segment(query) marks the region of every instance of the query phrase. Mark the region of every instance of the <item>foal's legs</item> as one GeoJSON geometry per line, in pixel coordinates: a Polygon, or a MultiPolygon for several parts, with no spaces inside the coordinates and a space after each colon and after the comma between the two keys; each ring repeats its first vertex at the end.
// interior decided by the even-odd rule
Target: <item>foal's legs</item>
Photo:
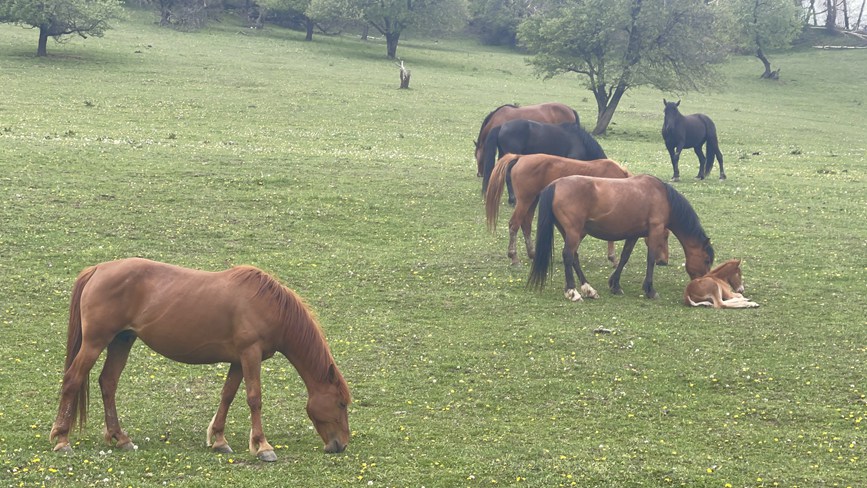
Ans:
{"type": "MultiPolygon", "coordinates": [[[[699,160],[699,168],[698,173],[695,178],[698,179],[704,179],[708,175],[710,170],[710,166],[713,160],[706,158],[702,150],[702,146],[699,144],[694,147],[694,150],[699,160]]],[[[710,157],[712,158],[712,154],[710,157]]]]}
{"type": "Polygon", "coordinates": [[[619,262],[615,270],[609,278],[609,288],[612,293],[618,295],[623,294],[622,288],[620,286],[620,278],[622,271],[629,259],[636,243],[637,243],[638,238],[632,238],[626,240],[624,244],[619,262]]]}
{"type": "Polygon", "coordinates": [[[91,369],[98,358],[104,346],[103,344],[94,345],[83,339],[80,350],[65,373],[62,384],[58,413],[49,436],[50,441],[56,439],[54,451],[72,452],[69,442],[69,434],[76,408],[83,409],[88,406],[78,404],[80,398],[79,393],[83,387],[87,386],[85,381],[91,369]]]}
{"type": "Polygon", "coordinates": [[[104,439],[109,445],[116,441],[118,449],[129,450],[137,448],[125,432],[121,429],[116,408],[116,400],[115,396],[121,374],[127,362],[131,348],[136,340],[136,336],[128,331],[117,335],[108,346],[106,358],[99,380],[105,414],[105,424],[104,439]]]}
{"type": "Polygon", "coordinates": [[[229,408],[235,396],[243,378],[242,368],[240,364],[231,364],[221,394],[220,402],[218,409],[208,427],[206,434],[206,445],[216,451],[222,453],[229,453],[233,452],[225,439],[224,430],[229,408]]]}
{"type": "Polygon", "coordinates": [[[251,414],[251,430],[249,442],[250,453],[256,455],[259,460],[272,462],[277,459],[272,446],[268,443],[263,431],[261,417],[261,385],[260,380],[261,352],[254,349],[243,353],[241,357],[241,366],[246,389],[247,399],[251,414]]]}

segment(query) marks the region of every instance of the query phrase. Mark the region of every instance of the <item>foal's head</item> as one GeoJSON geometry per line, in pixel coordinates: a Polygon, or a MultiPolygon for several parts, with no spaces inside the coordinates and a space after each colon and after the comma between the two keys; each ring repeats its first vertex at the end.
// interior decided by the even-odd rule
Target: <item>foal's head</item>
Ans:
{"type": "Polygon", "coordinates": [[[718,278],[727,282],[735,292],[740,293],[744,292],[744,286],[741,269],[740,267],[741,261],[740,259],[730,259],[712,270],[711,274],[718,278]]]}

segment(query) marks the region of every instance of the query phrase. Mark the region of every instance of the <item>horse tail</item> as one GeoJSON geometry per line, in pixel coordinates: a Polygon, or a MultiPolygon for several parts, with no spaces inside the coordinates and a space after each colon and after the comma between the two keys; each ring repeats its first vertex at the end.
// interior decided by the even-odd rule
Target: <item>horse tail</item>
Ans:
{"type": "Polygon", "coordinates": [[[494,167],[496,159],[496,155],[498,148],[498,139],[501,127],[500,125],[490,130],[484,144],[482,155],[483,176],[482,187],[482,194],[486,193],[491,173],[494,167]]]}
{"type": "Polygon", "coordinates": [[[506,154],[498,161],[491,174],[489,185],[485,194],[485,201],[487,224],[490,231],[494,231],[498,216],[501,199],[503,191],[504,181],[510,173],[513,166],[519,159],[519,155],[510,154],[506,154]]]}
{"type": "Polygon", "coordinates": [[[541,193],[539,197],[537,227],[536,234],[535,253],[529,278],[528,285],[541,289],[544,285],[553,261],[553,231],[556,220],[553,211],[553,203],[556,185],[550,183],[541,193]]]}
{"type": "MultiPolygon", "coordinates": [[[[91,266],[82,271],[77,278],[73,288],[69,311],[69,319],[67,337],[66,357],[64,371],[67,372],[80,350],[82,342],[81,297],[84,289],[96,270],[97,266],[91,266]]],[[[72,409],[72,428],[76,421],[76,411],[79,421],[79,429],[83,428],[86,422],[89,397],[89,375],[84,375],[78,396],[73,400],[72,409]]]]}
{"type": "Polygon", "coordinates": [[[579,127],[580,127],[580,121],[579,116],[576,110],[572,109],[573,115],[574,113],[575,125],[579,127]]]}
{"type": "Polygon", "coordinates": [[[723,158],[720,150],[716,128],[714,122],[709,117],[705,116],[704,121],[706,130],[706,134],[708,158],[710,158],[712,152],[716,157],[722,164],[723,158]]]}

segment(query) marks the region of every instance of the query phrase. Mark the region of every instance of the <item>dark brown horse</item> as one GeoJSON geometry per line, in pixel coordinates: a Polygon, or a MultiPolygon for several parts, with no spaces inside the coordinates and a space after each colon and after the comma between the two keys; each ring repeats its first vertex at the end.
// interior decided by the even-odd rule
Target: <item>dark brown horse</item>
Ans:
{"type": "Polygon", "coordinates": [[[645,237],[648,250],[646,275],[643,285],[645,296],[652,299],[658,296],[652,284],[654,265],[666,250],[665,230],[669,229],[678,238],[685,252],[686,270],[691,279],[707,274],[714,259],[714,252],[695,212],[687,200],[669,185],[652,176],[639,175],[621,179],[597,178],[582,176],[569,176],[556,180],[545,188],[540,195],[535,255],[529,280],[529,285],[544,286],[552,262],[553,248],[553,230],[556,225],[565,241],[562,254],[566,281],[565,294],[568,300],[580,301],[583,297],[598,298],[598,293],[589,284],[580,266],[577,250],[582,239],[587,235],[606,240],[626,240],[617,267],[609,279],[609,287],[613,294],[623,294],[619,278],[639,237],[645,237]],[[581,283],[581,293],[576,289],[573,267],[581,283]]]}
{"type": "Polygon", "coordinates": [[[707,115],[702,114],[682,115],[678,109],[680,102],[670,102],[664,99],[664,122],[662,130],[662,135],[669,153],[673,170],[672,181],[679,181],[679,169],[678,164],[681,153],[684,148],[693,148],[701,164],[696,179],[703,179],[709,176],[714,162],[714,157],[719,158],[720,180],[726,179],[723,164],[723,158],[719,146],[715,124],[707,115]],[[702,146],[706,144],[707,158],[702,151],[702,146]]]}
{"type": "Polygon", "coordinates": [[[683,305],[695,307],[704,306],[716,308],[754,308],[760,305],[743,296],[744,288],[740,259],[731,259],[716,267],[705,275],[691,280],[684,292],[683,305]]]}
{"type": "Polygon", "coordinates": [[[89,373],[104,348],[108,351],[99,380],[105,411],[105,440],[121,449],[134,449],[135,445],[120,426],[115,403],[116,388],[133,344],[138,337],[155,351],[173,360],[191,364],[230,363],[218,410],[207,429],[207,444],[219,452],[232,452],[223,434],[229,407],[243,379],[251,415],[250,453],[265,461],[276,461],[273,447],[267,441],[262,429],[260,363],[280,351],[297,370],[308,390],[307,413],[324,443],[326,452],[343,452],[350,437],[347,408],[351,399],[347,384],[334,362],[326,340],[315,318],[296,294],[259,269],[243,266],[216,273],[193,270],[137,258],[132,258],[91,266],[80,273],[74,286],[70,308],[66,360],[58,413],[50,434],[50,441],[56,439],[55,451],[71,451],[68,435],[78,416],[83,427],[87,416],[89,373]]]}
{"type": "Polygon", "coordinates": [[[552,102],[533,105],[519,106],[512,104],[502,105],[488,114],[484,119],[481,125],[478,136],[474,142],[475,146],[475,158],[477,162],[477,176],[481,177],[483,173],[482,153],[484,144],[490,131],[508,121],[518,119],[531,120],[546,123],[556,123],[571,122],[579,124],[579,117],[576,111],[565,104],[552,102]]]}
{"type": "MultiPolygon", "coordinates": [[[[515,207],[509,221],[509,239],[508,255],[514,265],[521,264],[517,257],[516,242],[518,229],[522,229],[528,258],[533,259],[534,253],[531,235],[533,213],[537,205],[539,193],[550,183],[560,177],[572,175],[579,175],[614,178],[624,178],[630,176],[629,172],[614,161],[607,159],[584,161],[543,154],[522,155],[506,154],[498,161],[493,170],[486,194],[486,216],[489,229],[494,230],[498,216],[505,180],[511,179],[515,197],[515,207]]],[[[614,242],[608,242],[608,259],[616,266],[617,260],[614,249],[614,242]]]]}

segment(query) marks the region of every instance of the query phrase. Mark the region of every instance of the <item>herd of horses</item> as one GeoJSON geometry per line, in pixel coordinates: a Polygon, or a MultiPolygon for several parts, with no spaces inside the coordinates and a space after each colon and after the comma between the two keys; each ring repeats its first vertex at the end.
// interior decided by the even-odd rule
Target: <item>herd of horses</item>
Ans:
{"type": "MultiPolygon", "coordinates": [[[[65,364],[57,415],[49,436],[56,452],[71,452],[70,431],[88,419],[89,374],[103,350],[107,350],[99,381],[104,410],[104,440],[120,449],[137,448],[120,424],[114,396],[133,343],[139,338],[154,351],[176,361],[192,364],[229,363],[218,408],[206,431],[206,444],[217,452],[232,453],[224,434],[228,411],[243,379],[251,422],[248,450],[261,461],[276,461],[276,456],[264,433],[261,418],[261,362],[280,352],[299,373],[308,393],[307,412],[328,453],[345,451],[350,437],[347,409],[352,397],[315,316],[298,295],[258,268],[239,266],[220,272],[205,272],[139,258],[130,258],[93,265],[80,273],[75,282],[70,303],[65,364]]],[[[608,258],[616,268],[608,282],[611,293],[622,294],[620,275],[640,237],[648,248],[644,295],[650,299],[658,296],[653,287],[654,266],[669,262],[668,236],[673,233],[683,247],[690,282],[684,292],[684,305],[720,308],[744,308],[758,306],[744,297],[740,260],[731,260],[711,270],[715,253],[694,209],[672,186],[650,175],[633,175],[607,156],[597,141],[580,127],[578,112],[561,103],[527,106],[503,105],[485,117],[476,142],[477,174],[483,178],[488,226],[493,230],[505,186],[515,207],[509,222],[509,258],[518,265],[516,242],[518,228],[523,231],[527,255],[533,261],[528,284],[543,287],[552,264],[554,227],[564,237],[565,296],[572,301],[599,297],[582,272],[577,248],[586,235],[609,241],[608,258]],[[530,238],[532,219],[538,206],[538,219],[535,245],[530,238]],[[614,241],[625,241],[619,259],[614,253],[614,241]]],[[[678,159],[683,148],[694,148],[700,160],[699,179],[709,176],[715,156],[720,162],[720,179],[725,177],[714,125],[706,115],[680,115],[677,103],[665,102],[664,140],[671,157],[675,181],[679,178],[678,159]],[[706,143],[707,159],[700,149],[706,143]]]]}

